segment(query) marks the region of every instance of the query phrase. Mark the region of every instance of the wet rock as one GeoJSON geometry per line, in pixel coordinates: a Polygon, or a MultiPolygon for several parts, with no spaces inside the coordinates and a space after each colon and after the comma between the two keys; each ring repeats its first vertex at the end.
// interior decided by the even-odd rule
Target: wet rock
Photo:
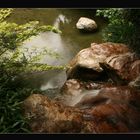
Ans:
{"type": "Polygon", "coordinates": [[[87,107],[91,107],[99,104],[109,102],[107,101],[112,101],[117,103],[121,103],[131,105],[140,109],[140,90],[137,90],[128,86],[119,86],[115,87],[113,86],[111,87],[104,87],[99,90],[95,96],[94,92],[96,91],[92,90],[91,89],[90,94],[87,94],[81,98],[80,102],[75,105],[77,107],[82,107],[86,106],[87,107]]]}
{"type": "Polygon", "coordinates": [[[64,84],[61,89],[61,95],[55,98],[58,101],[62,102],[66,105],[71,106],[75,106],[75,104],[76,104],[80,101],[82,97],[86,95],[86,96],[90,96],[88,97],[89,99],[91,95],[90,94],[94,95],[95,94],[101,89],[104,87],[108,87],[112,86],[112,83],[108,82],[100,82],[96,83],[92,81],[86,81],[88,82],[77,80],[79,79],[70,79],[68,80],[64,83],[64,84]]]}
{"type": "Polygon", "coordinates": [[[68,65],[67,74],[67,78],[70,79],[74,78],[75,79],[84,79],[89,80],[87,79],[91,80],[96,79],[100,77],[101,74],[102,76],[102,70],[99,66],[98,63],[103,60],[101,56],[100,58],[99,55],[94,55],[96,54],[92,53],[92,49],[91,48],[87,48],[82,50],[70,61],[70,63],[68,65]]]}
{"type": "Polygon", "coordinates": [[[85,17],[81,17],[76,24],[77,29],[81,30],[90,31],[95,31],[97,29],[97,25],[95,21],[91,19],[85,17]]]}
{"type": "Polygon", "coordinates": [[[83,81],[81,81],[77,79],[69,79],[71,80],[67,80],[64,84],[61,89],[61,93],[64,95],[71,95],[72,96],[77,95],[83,91],[84,90],[84,86],[82,82],[83,81]]]}
{"type": "Polygon", "coordinates": [[[122,44],[108,42],[100,44],[92,43],[90,48],[83,49],[77,54],[69,64],[67,71],[67,80],[61,88],[59,96],[51,99],[44,95],[38,94],[34,94],[28,97],[23,103],[24,112],[26,117],[30,118],[30,126],[33,132],[48,133],[121,133],[140,132],[140,91],[139,87],[140,79],[139,72],[140,74],[140,60],[138,56],[134,53],[130,51],[126,45],[122,44]],[[111,82],[108,81],[110,77],[111,82]]]}
{"type": "Polygon", "coordinates": [[[61,89],[61,94],[64,95],[73,95],[71,96],[78,95],[80,93],[85,91],[86,90],[93,90],[100,89],[104,87],[108,87],[112,86],[112,83],[108,82],[109,83],[105,82],[98,82],[96,83],[92,81],[87,81],[87,82],[79,80],[80,79],[71,79],[67,80],[64,84],[61,89]]]}
{"type": "Polygon", "coordinates": [[[128,52],[132,52],[131,51],[128,47],[127,45],[120,43],[107,42],[105,43],[98,44],[96,43],[91,43],[92,53],[98,55],[104,56],[106,58],[110,56],[115,55],[123,54],[128,52]]]}
{"type": "Polygon", "coordinates": [[[107,78],[105,73],[104,72],[102,68],[101,68],[99,63],[101,63],[105,62],[106,58],[113,55],[118,54],[122,54],[130,51],[128,47],[126,45],[122,44],[108,42],[106,43],[99,44],[93,43],[92,42],[91,47],[81,50],[70,62],[68,65],[67,74],[67,78],[70,79],[75,78],[73,79],[91,80],[103,80],[107,78]]]}
{"type": "Polygon", "coordinates": [[[69,132],[71,133],[76,132],[80,132],[83,126],[81,124],[82,121],[81,112],[77,109],[66,107],[61,104],[56,102],[56,101],[51,100],[50,101],[48,97],[40,94],[34,94],[30,96],[24,101],[23,105],[25,112],[25,116],[29,118],[30,118],[30,126],[33,132],[42,133],[40,132],[51,133],[62,133],[69,132]]]}
{"type": "Polygon", "coordinates": [[[140,111],[131,105],[120,102],[114,102],[114,100],[102,103],[99,104],[87,109],[82,109],[74,107],[70,107],[58,102],[53,100],[50,100],[45,96],[38,94],[33,94],[25,100],[23,106],[25,111],[25,115],[26,117],[30,117],[30,126],[33,132],[42,133],[96,133],[107,133],[118,132],[116,133],[123,132],[136,132],[140,131],[140,111]]]}
{"type": "Polygon", "coordinates": [[[92,123],[91,124],[93,128],[93,130],[97,133],[110,133],[117,132],[115,133],[124,132],[139,132],[140,130],[140,118],[139,120],[140,115],[140,111],[137,110],[137,109],[130,105],[122,103],[118,103],[111,101],[110,102],[106,102],[106,104],[102,104],[98,105],[97,106],[92,108],[87,111],[86,111],[89,116],[91,116],[92,123]]]}
{"type": "MultiPolygon", "coordinates": [[[[140,68],[140,61],[137,59],[139,59],[135,53],[129,53],[131,52],[127,53],[116,55],[111,56],[107,58],[105,63],[109,66],[110,66],[110,69],[114,69],[115,72],[122,80],[125,80],[129,82],[133,80],[138,76],[139,76],[140,68]]],[[[116,80],[112,78],[117,76],[114,75],[116,74],[114,74],[110,71],[107,71],[108,75],[109,73],[110,72],[110,74],[113,74],[109,76],[115,81],[116,80]]]]}

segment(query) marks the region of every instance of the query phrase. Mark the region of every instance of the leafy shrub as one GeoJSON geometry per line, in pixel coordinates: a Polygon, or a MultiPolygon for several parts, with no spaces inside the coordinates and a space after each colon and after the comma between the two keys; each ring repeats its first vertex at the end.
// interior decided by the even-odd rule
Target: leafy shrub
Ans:
{"type": "Polygon", "coordinates": [[[37,58],[38,60],[38,55],[33,58],[29,60],[25,57],[24,53],[22,54],[20,53],[18,49],[22,44],[25,40],[29,39],[30,37],[38,35],[41,32],[52,31],[56,33],[60,33],[60,31],[54,27],[50,26],[51,25],[45,26],[40,26],[38,21],[32,21],[23,25],[19,25],[15,23],[10,23],[6,21],[6,18],[12,14],[13,9],[1,9],[0,12],[0,133],[25,133],[30,132],[30,130],[28,124],[28,119],[30,118],[24,118],[22,111],[21,105],[23,100],[35,91],[37,90],[33,89],[22,88],[24,89],[12,85],[13,78],[19,74],[20,72],[27,71],[38,70],[40,71],[52,68],[52,66],[37,64],[33,63],[37,58]],[[21,57],[18,56],[23,56],[21,57]]]}
{"type": "Polygon", "coordinates": [[[140,27],[139,25],[140,21],[139,16],[140,18],[140,10],[138,9],[131,9],[113,8],[108,8],[104,9],[101,9],[96,11],[96,16],[103,16],[103,17],[108,19],[109,23],[107,27],[102,31],[102,33],[104,41],[108,41],[112,42],[123,43],[127,44],[130,48],[138,53],[140,53],[140,47],[139,49],[140,41],[140,35],[139,37],[140,31],[140,27]]]}

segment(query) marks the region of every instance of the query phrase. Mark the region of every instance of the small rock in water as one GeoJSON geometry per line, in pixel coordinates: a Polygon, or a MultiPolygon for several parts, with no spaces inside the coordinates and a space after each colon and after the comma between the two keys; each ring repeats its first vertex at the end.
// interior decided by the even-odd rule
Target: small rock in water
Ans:
{"type": "Polygon", "coordinates": [[[77,29],[88,31],[95,31],[96,28],[97,30],[97,25],[95,21],[91,19],[85,17],[81,17],[76,24],[77,29]]]}

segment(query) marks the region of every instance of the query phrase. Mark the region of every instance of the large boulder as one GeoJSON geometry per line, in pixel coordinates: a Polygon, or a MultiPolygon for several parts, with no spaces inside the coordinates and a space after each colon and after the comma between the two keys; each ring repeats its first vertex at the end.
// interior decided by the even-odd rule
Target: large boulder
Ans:
{"type": "Polygon", "coordinates": [[[109,88],[102,89],[99,93],[95,95],[91,93],[90,98],[83,97],[80,102],[76,105],[72,107],[59,102],[55,100],[50,100],[47,96],[39,94],[34,94],[29,97],[24,101],[23,105],[25,112],[26,117],[31,118],[29,123],[31,128],[33,132],[39,133],[111,133],[118,132],[116,133],[123,132],[140,132],[140,112],[139,107],[140,91],[131,90],[131,88],[127,87],[113,87],[109,89],[109,88]]]}
{"type": "Polygon", "coordinates": [[[81,125],[82,119],[82,115],[80,110],[78,109],[67,107],[66,107],[62,104],[52,100],[50,100],[47,96],[39,94],[33,94],[26,99],[23,104],[23,107],[25,111],[25,116],[29,118],[30,118],[29,124],[31,128],[32,132],[39,133],[62,133],[69,132],[71,133],[76,132],[80,132],[81,130],[84,126],[81,125]]]}
{"type": "Polygon", "coordinates": [[[113,55],[107,58],[105,64],[104,63],[104,67],[106,63],[109,66],[106,66],[106,71],[111,78],[115,81],[117,80],[117,75],[119,76],[118,79],[119,81],[119,77],[120,78],[126,82],[129,82],[133,80],[139,76],[140,70],[140,61],[138,56],[134,53],[129,52],[127,53],[117,55],[113,55]]]}
{"type": "Polygon", "coordinates": [[[97,25],[95,21],[89,18],[83,17],[81,17],[76,24],[77,29],[88,31],[93,31],[97,29],[97,25]]]}
{"type": "Polygon", "coordinates": [[[68,65],[67,74],[68,79],[73,79],[71,78],[80,79],[93,80],[106,79],[104,72],[99,63],[101,63],[105,62],[107,57],[109,57],[113,55],[117,55],[125,53],[130,52],[129,48],[125,45],[123,44],[107,42],[108,43],[100,43],[102,44],[93,43],[92,42],[91,47],[81,50],[70,62],[68,65]]]}

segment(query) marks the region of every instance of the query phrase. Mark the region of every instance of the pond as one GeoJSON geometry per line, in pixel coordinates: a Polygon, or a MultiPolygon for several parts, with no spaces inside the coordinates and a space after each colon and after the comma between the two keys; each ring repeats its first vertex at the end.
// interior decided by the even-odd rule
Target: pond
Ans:
{"type": "MultiPolygon", "coordinates": [[[[47,54],[41,58],[40,63],[44,63],[46,64],[58,66],[61,65],[66,65],[78,52],[84,48],[90,47],[90,44],[94,42],[99,43],[103,42],[101,34],[102,29],[107,25],[107,22],[103,19],[99,17],[95,17],[95,15],[96,9],[68,9],[62,8],[64,9],[58,8],[59,9],[53,8],[15,8],[13,13],[8,19],[8,21],[13,22],[20,24],[26,23],[26,22],[35,20],[39,21],[41,25],[52,25],[56,27],[62,31],[62,34],[58,34],[50,32],[48,32],[42,33],[37,36],[32,38],[24,43],[21,47],[24,51],[25,49],[29,51],[24,53],[26,56],[31,55],[36,55],[36,53],[40,52],[44,49],[46,49],[60,56],[61,57],[55,57],[48,54],[47,54]],[[82,33],[76,28],[76,24],[78,20],[81,17],[87,17],[95,20],[98,26],[98,30],[96,32],[92,33],[82,33]]],[[[26,87],[30,87],[37,88],[43,90],[51,89],[55,88],[59,88],[63,85],[66,80],[66,74],[64,70],[49,70],[45,72],[32,73],[28,74],[24,74],[17,80],[17,84],[19,84],[26,87]]]]}

